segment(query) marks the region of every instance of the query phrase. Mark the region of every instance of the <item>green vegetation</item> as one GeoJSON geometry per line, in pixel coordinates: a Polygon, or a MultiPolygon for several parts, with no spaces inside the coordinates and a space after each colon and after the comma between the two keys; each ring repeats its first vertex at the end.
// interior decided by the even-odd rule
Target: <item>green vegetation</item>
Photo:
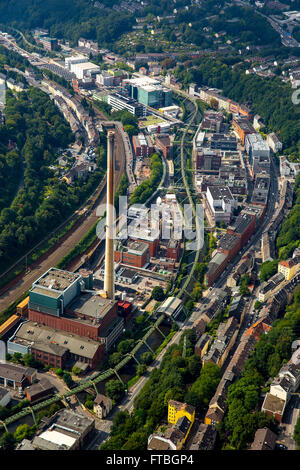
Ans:
{"type": "Polygon", "coordinates": [[[260,272],[260,281],[263,282],[267,280],[273,276],[277,271],[278,261],[276,260],[272,260],[274,261],[267,261],[262,264],[260,272]]]}
{"type": "Polygon", "coordinates": [[[300,228],[300,174],[298,174],[295,181],[295,194],[293,207],[284,221],[276,241],[277,248],[279,251],[279,259],[282,260],[289,258],[296,247],[300,246],[299,238],[300,228]]]}
{"type": "MultiPolygon", "coordinates": [[[[23,31],[30,30],[37,27],[45,28],[49,28],[51,37],[57,37],[71,40],[74,46],[80,37],[84,37],[97,40],[101,43],[103,47],[106,47],[123,33],[129,30],[134,21],[133,16],[119,11],[95,8],[92,3],[81,0],[52,0],[48,4],[40,0],[23,0],[20,4],[19,0],[12,0],[8,3],[4,0],[0,0],[0,13],[1,23],[8,24],[13,23],[15,26],[23,31]]],[[[109,7],[118,2],[103,0],[101,3],[109,7]]]]}
{"type": "Polygon", "coordinates": [[[135,400],[133,412],[130,416],[127,411],[118,413],[114,416],[110,439],[99,448],[103,450],[139,450],[146,449],[148,437],[166,417],[168,401],[172,399],[188,402],[190,394],[187,384],[198,382],[193,391],[193,398],[197,400],[198,411],[203,410],[204,403],[208,402],[214,392],[218,382],[217,373],[213,373],[211,367],[201,369],[201,363],[198,357],[193,354],[193,350],[195,342],[195,336],[192,330],[186,330],[182,336],[179,345],[175,344],[168,348],[161,363],[160,367],[152,370],[149,379],[135,400]],[[184,336],[186,337],[184,349],[184,336]]]}
{"type": "Polygon", "coordinates": [[[112,379],[107,382],[105,386],[105,394],[109,397],[115,402],[119,400],[122,396],[123,395],[125,390],[124,386],[120,381],[116,379],[112,379]]]}
{"type": "Polygon", "coordinates": [[[296,442],[298,447],[300,447],[300,417],[298,417],[294,430],[294,436],[293,434],[294,439],[296,442]]]}
{"type": "Polygon", "coordinates": [[[6,114],[6,122],[4,126],[0,126],[0,140],[5,146],[10,142],[14,142],[16,147],[25,158],[24,187],[18,193],[10,207],[3,208],[0,214],[0,263],[3,270],[32,245],[36,243],[47,234],[49,226],[54,227],[65,217],[80,199],[76,189],[70,190],[66,184],[54,177],[52,172],[48,167],[55,159],[55,149],[69,144],[72,140],[72,133],[55,106],[46,94],[37,89],[29,89],[28,93],[22,92],[17,97],[11,92],[7,91],[6,114]]]}
{"type": "Polygon", "coordinates": [[[160,286],[155,286],[152,291],[151,297],[155,300],[158,301],[163,301],[165,298],[165,294],[163,288],[160,286]]]}
{"type": "Polygon", "coordinates": [[[193,384],[188,392],[185,397],[185,401],[195,407],[197,411],[201,411],[204,407],[208,406],[209,402],[213,395],[217,387],[221,377],[221,371],[220,367],[215,364],[211,363],[206,363],[202,368],[200,375],[196,381],[193,384]]]}
{"type": "Polygon", "coordinates": [[[114,204],[117,212],[119,208],[119,197],[121,196],[125,196],[127,195],[128,185],[128,179],[126,173],[127,172],[124,172],[121,179],[118,187],[114,197],[114,204]]]}
{"type": "Polygon", "coordinates": [[[74,95],[74,90],[70,83],[67,80],[51,71],[47,69],[42,69],[44,74],[52,81],[53,81],[65,88],[71,95],[74,95]]]}
{"type": "Polygon", "coordinates": [[[241,277],[239,281],[239,291],[240,295],[245,296],[249,296],[250,294],[249,288],[248,287],[251,282],[251,278],[249,274],[248,274],[241,276],[241,277]]]}
{"type": "Polygon", "coordinates": [[[254,304],[255,311],[256,310],[258,310],[262,304],[263,303],[258,300],[256,300],[254,304]]]}

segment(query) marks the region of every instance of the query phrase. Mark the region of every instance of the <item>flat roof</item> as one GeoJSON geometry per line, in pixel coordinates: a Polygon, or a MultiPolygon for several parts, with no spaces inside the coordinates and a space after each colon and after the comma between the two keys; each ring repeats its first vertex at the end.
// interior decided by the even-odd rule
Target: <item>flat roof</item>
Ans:
{"type": "Polygon", "coordinates": [[[49,295],[49,289],[50,289],[62,292],[64,291],[72,284],[81,277],[78,273],[75,273],[64,270],[59,269],[52,267],[50,269],[34,282],[32,287],[43,287],[47,289],[47,295],[49,295]]]}
{"type": "Polygon", "coordinates": [[[39,435],[39,438],[50,442],[59,446],[63,445],[69,448],[76,442],[76,439],[61,432],[53,430],[48,430],[39,435]]]}
{"type": "MultiPolygon", "coordinates": [[[[51,327],[40,325],[35,326],[35,322],[28,321],[22,325],[14,337],[13,342],[28,345],[34,343],[33,347],[37,349],[41,348],[43,350],[48,348],[50,353],[56,353],[60,351],[54,351],[63,348],[68,349],[72,354],[76,354],[84,357],[93,358],[100,344],[100,343],[91,339],[62,331],[58,331],[51,327]]],[[[0,376],[1,374],[1,364],[0,366],[0,376]]]]}
{"type": "Polygon", "coordinates": [[[220,239],[218,245],[218,247],[224,250],[229,250],[233,248],[236,244],[240,242],[240,240],[237,236],[233,234],[225,233],[220,239]]]}
{"type": "Polygon", "coordinates": [[[233,225],[227,228],[237,233],[242,234],[250,224],[252,222],[253,218],[250,214],[242,213],[241,212],[233,225]]]}
{"type": "Polygon", "coordinates": [[[91,293],[82,293],[78,296],[68,305],[66,313],[70,312],[74,312],[96,319],[102,319],[109,312],[116,302],[116,301],[104,298],[99,295],[95,295],[91,293]]]}

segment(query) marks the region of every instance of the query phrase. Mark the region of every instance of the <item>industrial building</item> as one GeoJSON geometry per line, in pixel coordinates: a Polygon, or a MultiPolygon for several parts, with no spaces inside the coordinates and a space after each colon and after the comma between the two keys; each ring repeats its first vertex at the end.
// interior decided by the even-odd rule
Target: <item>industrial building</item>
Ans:
{"type": "Polygon", "coordinates": [[[193,153],[195,153],[195,162],[196,170],[202,172],[209,173],[214,172],[218,172],[221,166],[222,162],[221,154],[219,150],[215,150],[203,148],[201,150],[197,150],[193,153]]]}
{"type": "Polygon", "coordinates": [[[127,79],[123,80],[122,85],[122,89],[125,94],[129,97],[134,99],[140,103],[146,106],[157,108],[167,107],[172,105],[172,91],[169,89],[162,86],[159,81],[144,75],[137,78],[127,79]]]}
{"type": "Polygon", "coordinates": [[[175,297],[169,297],[157,308],[157,313],[163,313],[174,320],[179,316],[183,309],[183,305],[181,300],[175,297]]]}
{"type": "Polygon", "coordinates": [[[79,63],[71,63],[70,66],[70,71],[76,75],[77,79],[82,79],[85,77],[95,77],[100,71],[100,67],[97,65],[90,62],[81,62],[79,63]]]}
{"type": "Polygon", "coordinates": [[[37,377],[37,373],[36,369],[30,368],[8,363],[0,363],[0,385],[5,387],[9,387],[15,389],[20,387],[24,387],[27,385],[31,385],[37,377]]]}
{"type": "MultiPolygon", "coordinates": [[[[112,110],[119,111],[117,110],[122,110],[124,109],[138,117],[147,115],[146,114],[146,110],[145,106],[144,106],[133,99],[116,93],[114,93],[107,96],[107,102],[112,108],[112,110]]],[[[102,100],[105,101],[105,99],[102,100]]]]}
{"type": "Polygon", "coordinates": [[[149,248],[147,244],[139,241],[128,240],[126,245],[121,243],[121,241],[117,241],[114,252],[114,260],[115,262],[138,268],[143,268],[148,264],[150,259],[149,248]]]}
{"type": "Polygon", "coordinates": [[[91,368],[95,368],[104,355],[105,350],[104,337],[97,341],[81,336],[59,330],[30,321],[22,324],[15,334],[10,339],[7,344],[7,349],[10,354],[17,352],[23,354],[32,354],[36,360],[55,368],[64,368],[69,365],[73,366],[75,362],[86,364],[91,368]]]}
{"type": "Polygon", "coordinates": [[[84,63],[88,62],[88,56],[84,55],[75,55],[77,56],[73,56],[67,57],[65,59],[65,68],[69,71],[71,71],[71,66],[77,64],[84,63]]]}

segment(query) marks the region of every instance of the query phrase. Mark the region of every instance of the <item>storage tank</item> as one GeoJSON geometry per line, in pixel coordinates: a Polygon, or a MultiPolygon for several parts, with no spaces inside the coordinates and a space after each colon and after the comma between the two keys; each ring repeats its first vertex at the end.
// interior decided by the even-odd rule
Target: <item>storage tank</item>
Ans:
{"type": "Polygon", "coordinates": [[[87,270],[83,269],[82,268],[79,272],[80,276],[81,275],[83,282],[84,280],[85,289],[89,290],[90,289],[89,286],[89,275],[87,270]]]}

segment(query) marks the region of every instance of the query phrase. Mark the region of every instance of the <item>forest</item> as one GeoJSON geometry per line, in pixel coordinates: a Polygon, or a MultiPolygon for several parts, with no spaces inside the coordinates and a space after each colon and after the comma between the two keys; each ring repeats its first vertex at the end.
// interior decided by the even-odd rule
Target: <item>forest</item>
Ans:
{"type": "MultiPolygon", "coordinates": [[[[117,39],[120,35],[129,30],[134,22],[133,16],[124,12],[118,12],[111,10],[95,8],[93,4],[86,0],[50,0],[47,2],[40,0],[9,0],[0,0],[0,13],[1,23],[13,26],[23,31],[27,31],[37,28],[44,28],[49,29],[50,36],[66,39],[71,41],[74,46],[80,37],[97,40],[102,46],[106,46],[111,42],[117,39]]],[[[100,2],[112,7],[117,1],[107,1],[100,2]]]]}
{"type": "MultiPolygon", "coordinates": [[[[13,189],[17,194],[10,205],[1,200],[4,206],[0,214],[0,265],[3,269],[8,267],[17,259],[47,235],[50,227],[54,229],[74,211],[88,196],[97,185],[105,170],[103,166],[99,165],[100,170],[93,173],[84,185],[79,180],[73,185],[69,185],[64,181],[59,179],[49,167],[56,160],[58,149],[66,148],[73,140],[73,135],[69,126],[47,94],[36,88],[29,88],[28,92],[23,92],[16,95],[7,90],[6,109],[6,122],[4,126],[0,126],[0,139],[2,143],[1,154],[9,146],[11,150],[5,154],[9,175],[8,182],[13,176],[14,167],[20,165],[20,161],[24,161],[24,168],[23,175],[18,179],[14,175],[14,185],[13,189]]],[[[6,185],[11,199],[12,193],[10,185],[6,185]]]]}

